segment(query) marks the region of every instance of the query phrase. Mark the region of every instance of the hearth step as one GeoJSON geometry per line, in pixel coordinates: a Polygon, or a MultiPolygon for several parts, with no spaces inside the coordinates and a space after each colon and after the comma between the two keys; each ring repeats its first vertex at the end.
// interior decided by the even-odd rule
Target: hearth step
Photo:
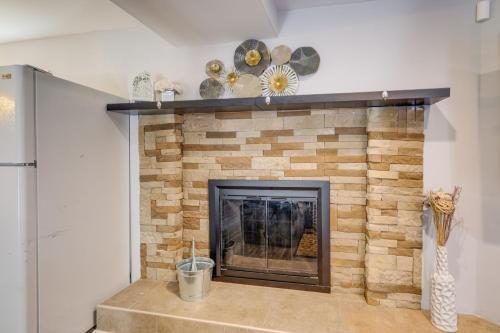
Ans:
{"type": "Polygon", "coordinates": [[[97,330],[113,333],[164,333],[168,332],[183,333],[201,332],[206,333],[253,333],[262,332],[285,333],[324,332],[341,333],[345,332],[339,313],[339,302],[334,295],[294,290],[216,282],[212,282],[211,292],[206,299],[196,302],[186,302],[180,299],[176,283],[167,284],[159,281],[140,280],[109,299],[97,307],[97,330]]]}

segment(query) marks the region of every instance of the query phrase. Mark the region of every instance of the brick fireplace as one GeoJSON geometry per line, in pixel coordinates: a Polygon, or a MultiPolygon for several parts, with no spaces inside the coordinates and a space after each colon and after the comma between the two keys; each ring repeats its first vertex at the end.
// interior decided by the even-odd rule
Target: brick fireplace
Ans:
{"type": "Polygon", "coordinates": [[[399,107],[395,108],[379,108],[283,111],[252,111],[199,113],[140,117],[141,247],[141,277],[170,281],[175,279],[175,263],[187,255],[191,238],[196,237],[198,255],[209,256],[208,179],[287,180],[321,180],[330,182],[330,227],[331,289],[337,292],[364,293],[368,303],[399,307],[420,308],[421,281],[422,203],[423,108],[399,107]]]}

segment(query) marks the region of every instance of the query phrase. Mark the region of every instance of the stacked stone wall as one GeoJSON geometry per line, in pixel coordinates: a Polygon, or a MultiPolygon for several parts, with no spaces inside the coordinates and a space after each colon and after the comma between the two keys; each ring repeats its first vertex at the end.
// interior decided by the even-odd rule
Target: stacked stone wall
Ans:
{"type": "Polygon", "coordinates": [[[353,293],[365,293],[369,303],[415,308],[420,301],[421,249],[422,245],[420,216],[422,209],[422,133],[423,111],[403,108],[393,109],[340,109],[322,110],[223,112],[160,116],[142,116],[140,121],[141,191],[141,253],[143,277],[170,281],[175,279],[174,264],[187,255],[192,236],[197,240],[197,250],[200,255],[209,255],[208,230],[208,179],[249,179],[278,180],[291,179],[326,180],[330,182],[331,276],[332,290],[353,293]]]}

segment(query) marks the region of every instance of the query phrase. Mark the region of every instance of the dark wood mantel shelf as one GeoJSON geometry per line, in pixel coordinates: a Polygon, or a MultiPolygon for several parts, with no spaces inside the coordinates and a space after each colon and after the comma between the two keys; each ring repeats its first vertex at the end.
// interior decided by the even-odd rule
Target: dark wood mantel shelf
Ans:
{"type": "Polygon", "coordinates": [[[431,105],[449,97],[450,93],[450,88],[437,88],[435,89],[397,90],[388,92],[387,98],[382,98],[383,91],[367,92],[321,94],[271,97],[268,105],[265,97],[194,100],[186,100],[160,103],[154,102],[144,102],[128,103],[108,104],[106,110],[125,114],[142,115],[200,113],[224,111],[260,110],[264,111],[279,110],[297,110],[343,108],[381,107],[398,106],[424,106],[431,105]]]}

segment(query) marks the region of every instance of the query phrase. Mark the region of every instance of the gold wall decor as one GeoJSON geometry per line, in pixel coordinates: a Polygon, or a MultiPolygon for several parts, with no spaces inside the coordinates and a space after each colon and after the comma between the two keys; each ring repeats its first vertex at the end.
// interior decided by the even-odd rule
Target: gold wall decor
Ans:
{"type": "Polygon", "coordinates": [[[245,63],[250,66],[255,66],[259,63],[262,58],[259,52],[258,51],[253,49],[253,50],[248,51],[245,55],[245,63]]]}
{"type": "Polygon", "coordinates": [[[231,92],[235,91],[232,89],[239,79],[241,75],[234,67],[230,70],[229,70],[225,76],[224,81],[225,84],[231,92]]]}
{"type": "Polygon", "coordinates": [[[221,77],[224,73],[225,67],[224,69],[224,65],[220,60],[216,59],[213,59],[206,63],[205,67],[205,71],[208,76],[212,78],[217,79],[221,77]]]}
{"type": "Polygon", "coordinates": [[[264,42],[254,39],[248,39],[241,43],[235,50],[233,59],[234,67],[227,71],[222,61],[215,59],[208,61],[205,66],[205,72],[210,79],[205,79],[200,86],[200,95],[204,98],[219,98],[223,96],[226,89],[236,97],[279,96],[292,95],[297,93],[299,82],[299,77],[315,73],[319,69],[320,57],[313,47],[300,47],[293,51],[286,45],[278,45],[270,52],[264,42]]]}
{"type": "Polygon", "coordinates": [[[234,55],[234,64],[237,70],[243,73],[248,74],[252,74],[258,76],[263,73],[268,66],[270,62],[270,55],[269,51],[267,47],[263,42],[253,39],[249,39],[240,44],[236,49],[234,55]]]}
{"type": "Polygon", "coordinates": [[[295,94],[298,88],[299,83],[298,78],[294,70],[290,66],[286,65],[275,65],[269,67],[262,75],[260,79],[262,87],[262,92],[264,96],[284,96],[291,95],[295,94]]]}

